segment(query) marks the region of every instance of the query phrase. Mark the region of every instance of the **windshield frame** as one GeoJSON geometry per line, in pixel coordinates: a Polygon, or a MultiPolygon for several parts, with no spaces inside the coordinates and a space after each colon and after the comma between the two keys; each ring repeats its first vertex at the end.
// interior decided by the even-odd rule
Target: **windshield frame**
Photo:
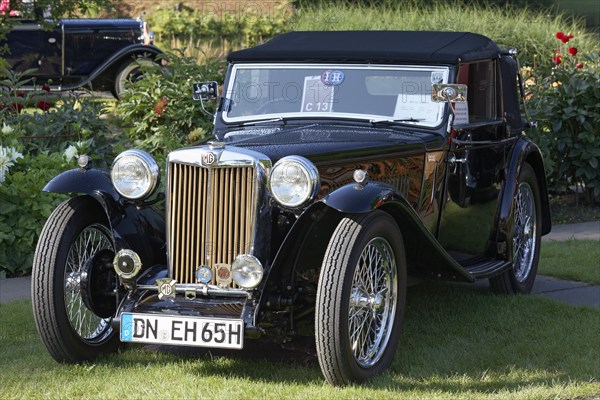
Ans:
{"type": "MultiPolygon", "coordinates": [[[[237,63],[231,65],[224,94],[224,103],[228,102],[233,97],[233,93],[236,75],[240,69],[309,69],[318,68],[319,70],[340,69],[391,71],[413,71],[442,72],[442,83],[449,83],[451,67],[446,65],[400,65],[378,64],[318,63],[237,63]]],[[[229,110],[220,110],[221,118],[225,124],[234,125],[251,124],[255,121],[272,120],[290,120],[307,119],[312,120],[319,119],[364,121],[370,123],[385,120],[394,120],[393,116],[373,114],[365,114],[334,112],[327,113],[321,112],[301,112],[301,111],[281,113],[255,114],[246,116],[228,117],[229,110]]],[[[443,124],[446,118],[445,105],[440,102],[440,117],[435,124],[424,124],[420,121],[398,121],[397,124],[406,124],[430,129],[437,128],[443,124]]]]}

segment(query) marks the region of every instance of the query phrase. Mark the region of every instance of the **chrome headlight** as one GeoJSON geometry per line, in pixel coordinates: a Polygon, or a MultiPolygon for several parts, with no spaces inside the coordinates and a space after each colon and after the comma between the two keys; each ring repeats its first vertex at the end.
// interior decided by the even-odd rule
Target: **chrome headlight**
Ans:
{"type": "Polygon", "coordinates": [[[319,176],[317,168],[311,162],[305,158],[300,156],[288,156],[279,160],[271,170],[269,184],[270,191],[277,202],[286,207],[293,208],[301,206],[316,196],[319,188],[319,176]]]}
{"type": "Polygon", "coordinates": [[[134,149],[125,151],[118,155],[113,163],[111,174],[112,183],[119,194],[129,199],[135,200],[142,199],[149,196],[155,190],[158,185],[159,177],[159,167],[155,160],[147,153],[141,150],[134,149]]]}
{"type": "Polygon", "coordinates": [[[262,279],[263,278],[264,270],[259,260],[254,256],[246,254],[243,254],[236,257],[231,267],[234,282],[240,287],[249,289],[258,286],[262,279]]]}

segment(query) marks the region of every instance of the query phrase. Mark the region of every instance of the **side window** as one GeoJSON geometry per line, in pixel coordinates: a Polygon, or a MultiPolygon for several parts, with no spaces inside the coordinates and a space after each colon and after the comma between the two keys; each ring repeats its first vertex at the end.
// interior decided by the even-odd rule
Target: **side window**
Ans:
{"type": "Polygon", "coordinates": [[[459,73],[457,83],[468,84],[468,90],[466,108],[469,109],[463,111],[468,117],[468,121],[463,121],[466,123],[472,123],[485,120],[496,119],[498,115],[497,111],[499,103],[497,102],[498,94],[498,90],[496,86],[496,79],[497,73],[495,60],[491,60],[460,65],[459,73]]]}

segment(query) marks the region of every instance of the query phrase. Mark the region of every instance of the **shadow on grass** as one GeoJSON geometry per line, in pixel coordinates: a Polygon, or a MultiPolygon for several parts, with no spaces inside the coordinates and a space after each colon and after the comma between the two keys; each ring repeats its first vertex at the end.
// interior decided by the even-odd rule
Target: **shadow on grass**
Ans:
{"type": "MultiPolygon", "coordinates": [[[[554,387],[580,383],[597,382],[600,371],[600,344],[596,338],[600,328],[600,314],[597,310],[573,307],[542,298],[527,296],[506,297],[493,295],[486,290],[464,285],[433,283],[425,283],[409,289],[404,325],[398,350],[390,370],[367,383],[365,387],[395,392],[416,391],[452,394],[489,394],[504,390],[514,391],[533,386],[554,387]]],[[[181,374],[220,380],[234,378],[256,382],[319,386],[324,382],[316,359],[313,338],[303,338],[283,348],[276,344],[247,341],[244,351],[210,350],[169,346],[132,346],[121,354],[104,356],[95,364],[100,367],[107,367],[117,375],[130,368],[146,368],[153,364],[160,368],[177,368],[184,363],[181,374]]],[[[10,368],[12,358],[28,355],[33,363],[47,368],[49,359],[35,332],[17,339],[17,320],[10,321],[13,315],[3,315],[1,339],[28,347],[13,352],[2,350],[0,366],[10,368]]],[[[29,331],[34,323],[30,315],[23,321],[29,331]]]]}
{"type": "MultiPolygon", "coordinates": [[[[597,311],[585,308],[576,308],[541,298],[526,296],[505,297],[492,295],[488,290],[469,286],[437,283],[426,283],[409,289],[405,321],[399,347],[391,369],[384,374],[367,383],[368,387],[398,391],[419,390],[452,393],[492,393],[501,389],[514,390],[529,386],[548,386],[578,382],[596,381],[600,373],[600,347],[597,341],[597,333],[600,329],[600,316],[597,311]]],[[[123,368],[132,363],[147,363],[148,352],[166,355],[168,362],[184,359],[202,360],[193,370],[198,376],[233,377],[266,382],[322,383],[323,379],[317,362],[313,338],[304,337],[283,347],[277,344],[247,341],[245,350],[237,351],[194,349],[172,346],[144,346],[135,357],[124,360],[123,368]]],[[[114,356],[103,362],[121,364],[114,356]]]]}

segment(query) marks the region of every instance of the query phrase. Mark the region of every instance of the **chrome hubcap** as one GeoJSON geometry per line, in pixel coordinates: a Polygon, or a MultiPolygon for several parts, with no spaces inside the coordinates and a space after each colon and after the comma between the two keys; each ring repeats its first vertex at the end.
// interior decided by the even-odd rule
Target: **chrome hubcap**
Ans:
{"type": "Polygon", "coordinates": [[[355,359],[360,366],[369,367],[375,364],[381,357],[386,348],[391,332],[396,311],[397,287],[396,262],[390,245],[384,238],[378,237],[370,241],[362,251],[354,273],[349,303],[349,324],[350,344],[355,359]]]}
{"type": "Polygon", "coordinates": [[[516,197],[514,214],[513,247],[513,261],[515,277],[519,283],[524,282],[530,274],[533,264],[536,247],[536,218],[535,201],[531,187],[525,181],[519,184],[516,197]]]}
{"type": "Polygon", "coordinates": [[[107,249],[114,250],[109,234],[104,226],[95,224],[84,229],[71,246],[67,259],[64,278],[64,298],[67,316],[72,327],[81,338],[88,342],[100,342],[111,333],[110,318],[104,319],[99,317],[86,307],[82,299],[80,282],[85,262],[100,250],[107,249]]]}

